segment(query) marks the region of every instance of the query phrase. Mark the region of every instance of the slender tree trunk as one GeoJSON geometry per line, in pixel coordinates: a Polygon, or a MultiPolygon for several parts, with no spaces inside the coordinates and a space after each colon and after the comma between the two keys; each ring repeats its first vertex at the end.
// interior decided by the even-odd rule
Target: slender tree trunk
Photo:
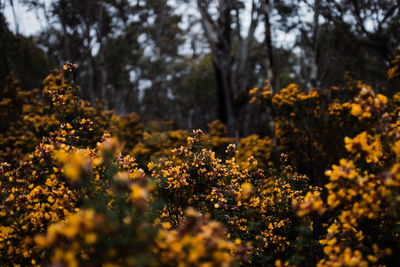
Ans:
{"type": "Polygon", "coordinates": [[[69,38],[66,27],[64,23],[60,23],[62,24],[62,29],[64,37],[64,48],[63,46],[64,52],[64,60],[71,60],[70,44],[69,39],[69,38]]]}
{"type": "Polygon", "coordinates": [[[220,68],[219,72],[221,76],[221,82],[225,104],[226,114],[226,122],[229,134],[232,138],[235,134],[236,126],[236,118],[234,109],[233,105],[234,89],[234,85],[232,81],[233,77],[232,66],[234,62],[232,55],[232,28],[231,30],[232,19],[231,12],[232,10],[230,6],[229,0],[219,0],[219,16],[218,23],[220,26],[220,37],[218,41],[217,46],[218,51],[217,58],[219,63],[218,66],[220,68]]]}
{"type": "MultiPolygon", "coordinates": [[[[105,57],[103,50],[105,45],[106,36],[103,36],[102,27],[103,29],[104,8],[103,10],[104,7],[100,5],[100,6],[97,19],[99,24],[97,32],[100,48],[98,53],[99,63],[98,65],[100,78],[98,86],[100,90],[100,99],[107,99],[107,86],[108,74],[107,76],[105,57]]],[[[106,106],[107,109],[111,109],[109,108],[116,106],[113,104],[118,104],[111,100],[109,100],[108,106],[106,106]]],[[[121,115],[123,111],[122,109],[122,105],[119,106],[120,109],[121,115]]],[[[120,93],[118,92],[114,92],[115,94],[120,93]]]]}
{"type": "Polygon", "coordinates": [[[265,32],[265,37],[264,41],[266,50],[266,74],[268,82],[268,84],[274,93],[276,93],[277,87],[276,89],[275,76],[275,68],[273,56],[273,50],[271,32],[270,15],[272,8],[272,4],[270,0],[264,0],[264,5],[263,9],[264,15],[265,22],[264,20],[265,32]]]}
{"type": "Polygon", "coordinates": [[[9,73],[10,72],[9,59],[7,56],[10,43],[11,36],[8,33],[8,29],[7,29],[5,21],[4,20],[4,25],[2,20],[1,22],[0,20],[0,40],[2,40],[0,43],[0,55],[1,59],[0,74],[0,92],[1,94],[4,90],[5,83],[5,79],[9,73]]]}
{"type": "Polygon", "coordinates": [[[228,131],[229,136],[233,137],[235,135],[236,121],[236,117],[234,111],[231,92],[231,73],[229,64],[225,63],[225,64],[218,63],[214,61],[214,67],[216,75],[218,96],[218,104],[219,102],[218,108],[220,120],[227,125],[228,131]]]}
{"type": "Polygon", "coordinates": [[[319,26],[320,4],[320,0],[315,0],[314,3],[314,17],[313,21],[312,38],[311,60],[310,77],[310,81],[311,87],[319,87],[318,74],[319,71],[318,64],[319,55],[318,50],[318,42],[319,26]]]}
{"type": "Polygon", "coordinates": [[[13,16],[15,27],[16,35],[20,34],[19,33],[19,25],[16,13],[14,4],[13,0],[9,0],[12,10],[13,16]]]}

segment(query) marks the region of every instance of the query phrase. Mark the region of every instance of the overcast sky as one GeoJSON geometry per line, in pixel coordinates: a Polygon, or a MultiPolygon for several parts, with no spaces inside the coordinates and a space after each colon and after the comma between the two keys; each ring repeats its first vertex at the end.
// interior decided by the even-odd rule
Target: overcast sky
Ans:
{"type": "MultiPolygon", "coordinates": [[[[40,30],[42,26],[41,24],[42,18],[38,18],[34,12],[28,11],[26,7],[19,4],[19,1],[13,1],[19,27],[19,33],[27,36],[36,34],[40,30]]],[[[5,8],[4,13],[8,23],[11,30],[16,31],[16,28],[13,14],[12,9],[8,1],[5,1],[5,8]]]]}

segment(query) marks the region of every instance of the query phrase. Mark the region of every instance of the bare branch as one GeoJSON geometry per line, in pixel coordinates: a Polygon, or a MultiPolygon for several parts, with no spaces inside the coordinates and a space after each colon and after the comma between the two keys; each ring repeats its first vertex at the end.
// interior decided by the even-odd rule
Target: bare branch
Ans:
{"type": "Polygon", "coordinates": [[[400,6],[400,2],[396,3],[398,4],[392,6],[386,13],[383,19],[379,22],[378,27],[379,28],[381,28],[382,24],[385,23],[386,20],[391,17],[400,6]]]}
{"type": "Polygon", "coordinates": [[[370,34],[366,29],[364,25],[364,18],[361,17],[361,13],[360,9],[358,5],[358,1],[354,0],[352,2],[356,18],[359,26],[362,32],[369,36],[370,34]]]}
{"type": "Polygon", "coordinates": [[[215,22],[212,18],[208,11],[208,5],[205,0],[197,0],[197,4],[202,17],[201,22],[207,38],[208,38],[209,42],[215,44],[218,40],[218,35],[216,31],[217,27],[215,22]]]}

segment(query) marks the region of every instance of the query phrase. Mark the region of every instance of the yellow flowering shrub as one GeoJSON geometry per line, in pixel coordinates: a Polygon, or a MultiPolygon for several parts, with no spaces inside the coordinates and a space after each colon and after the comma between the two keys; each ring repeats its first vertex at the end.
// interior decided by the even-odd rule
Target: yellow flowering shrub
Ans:
{"type": "Polygon", "coordinates": [[[366,132],[362,132],[362,133],[358,135],[353,139],[349,138],[350,137],[345,137],[345,147],[347,151],[352,153],[355,155],[355,159],[361,158],[361,154],[365,154],[365,159],[367,163],[378,163],[382,155],[382,146],[380,140],[380,136],[378,135],[374,137],[370,136],[366,132]]]}
{"type": "Polygon", "coordinates": [[[59,126],[60,122],[56,114],[51,112],[51,107],[42,101],[40,92],[36,89],[31,91],[24,91],[20,88],[18,83],[12,75],[7,78],[5,88],[0,91],[0,130],[0,160],[5,161],[11,164],[17,163],[21,160],[25,158],[27,154],[34,151],[35,147],[39,144],[43,136],[47,136],[51,131],[56,130],[59,126]]]}
{"type": "Polygon", "coordinates": [[[225,231],[218,222],[209,222],[206,216],[191,209],[185,210],[185,218],[177,230],[169,230],[169,223],[164,223],[164,229],[160,231],[156,239],[156,245],[154,249],[155,253],[159,256],[162,266],[234,266],[235,260],[235,253],[237,254],[241,251],[237,251],[234,242],[227,240],[225,231]]]}
{"type": "Polygon", "coordinates": [[[392,65],[390,69],[388,71],[388,77],[389,79],[393,79],[400,76],[400,54],[397,54],[394,59],[391,61],[392,65]]]}
{"type": "Polygon", "coordinates": [[[45,259],[49,260],[54,264],[59,264],[65,266],[80,266],[90,264],[100,265],[105,264],[113,264],[117,266],[133,266],[142,265],[149,266],[153,264],[155,260],[152,253],[151,240],[155,239],[157,231],[157,224],[151,224],[149,219],[145,219],[147,215],[147,204],[150,185],[142,170],[137,168],[136,162],[129,156],[122,156],[119,152],[119,146],[115,139],[105,136],[102,142],[98,144],[96,149],[84,151],[80,150],[72,152],[57,152],[56,157],[63,167],[64,174],[70,181],[77,192],[84,193],[81,199],[78,212],[70,214],[64,219],[49,226],[46,231],[35,235],[34,240],[38,247],[44,251],[45,259]],[[79,174],[77,175],[66,172],[67,168],[75,168],[79,174]]]}
{"type": "MultiPolygon", "coordinates": [[[[348,77],[346,86],[340,87],[333,87],[321,89],[314,89],[309,92],[304,92],[295,84],[290,84],[273,95],[272,92],[268,94],[253,92],[254,97],[259,100],[253,102],[263,103],[272,109],[275,136],[279,150],[287,154],[299,172],[307,174],[311,179],[313,185],[323,186],[327,182],[324,172],[330,165],[339,160],[341,155],[347,152],[344,148],[349,148],[349,144],[345,145],[345,137],[352,137],[363,131],[369,131],[373,136],[379,127],[387,124],[395,110],[393,105],[384,94],[375,94],[371,87],[360,81],[355,81],[348,77]]],[[[378,160],[379,149],[378,144],[379,140],[373,143],[368,139],[369,151],[377,154],[367,160],[378,160]]]]}
{"type": "Polygon", "coordinates": [[[20,88],[17,81],[11,76],[7,79],[6,87],[0,93],[1,100],[0,105],[0,160],[15,164],[32,152],[38,144],[42,141],[42,137],[47,137],[62,124],[63,130],[61,135],[65,136],[71,130],[74,140],[69,143],[81,147],[94,146],[105,132],[110,132],[119,137],[128,152],[142,135],[142,126],[136,114],[129,114],[122,116],[116,115],[109,111],[102,111],[100,106],[95,108],[88,103],[78,98],[79,87],[70,83],[61,71],[56,70],[47,76],[43,83],[44,87],[42,91],[37,90],[25,91],[20,88]]]}
{"type": "MultiPolygon", "coordinates": [[[[186,130],[166,130],[165,127],[153,127],[149,126],[150,130],[144,132],[141,141],[137,143],[130,153],[135,157],[140,166],[145,168],[150,161],[155,161],[163,157],[172,158],[171,149],[186,145],[188,138],[192,138],[193,134],[186,130]]],[[[226,126],[218,120],[208,124],[208,134],[203,135],[201,138],[204,146],[214,150],[219,155],[223,154],[227,145],[233,142],[233,139],[226,137],[227,131],[226,126]]],[[[167,123],[157,122],[162,125],[167,123]]]]}
{"type": "MultiPolygon", "coordinates": [[[[397,240],[399,233],[398,205],[399,197],[398,168],[399,148],[399,98],[397,93],[392,97],[383,93],[377,93],[369,86],[362,82],[348,79],[348,83],[341,88],[336,87],[317,89],[307,93],[301,91],[297,86],[292,84],[275,94],[262,94],[253,88],[251,94],[256,98],[250,102],[267,104],[271,109],[274,116],[275,132],[279,151],[288,153],[288,160],[293,163],[297,171],[307,173],[312,185],[318,185],[291,202],[297,211],[299,236],[296,240],[297,250],[288,257],[286,256],[275,259],[275,266],[288,266],[295,264],[314,266],[393,266],[399,261],[398,254],[400,244],[397,240]]],[[[280,245],[284,244],[284,240],[279,240],[280,245]]],[[[273,233],[274,239],[279,237],[273,233]]]]}
{"type": "Polygon", "coordinates": [[[349,103],[351,110],[351,114],[356,117],[357,117],[361,120],[366,118],[370,118],[374,115],[382,115],[385,110],[388,101],[387,97],[381,94],[375,94],[370,86],[361,84],[361,89],[359,95],[355,98],[353,103],[349,103]]]}
{"type": "Polygon", "coordinates": [[[9,263],[18,264],[30,264],[31,260],[39,261],[40,254],[33,242],[34,234],[44,231],[49,224],[59,221],[72,212],[76,211],[76,204],[79,198],[76,193],[69,185],[54,158],[55,154],[58,149],[66,149],[66,145],[60,140],[64,139],[56,135],[55,137],[46,139],[36,147],[35,152],[30,156],[28,161],[21,162],[17,168],[13,168],[3,162],[1,176],[1,200],[2,210],[0,214],[0,218],[2,226],[12,230],[12,234],[0,241],[0,251],[2,260],[7,259],[9,263]]]}
{"type": "Polygon", "coordinates": [[[253,164],[257,164],[262,169],[266,169],[271,163],[270,159],[273,146],[272,147],[272,142],[271,138],[267,137],[261,137],[255,134],[240,139],[238,147],[239,149],[237,155],[238,162],[240,166],[244,169],[249,167],[253,164]]]}
{"type": "MultiPolygon", "coordinates": [[[[122,117],[106,112],[99,113],[78,98],[74,97],[74,89],[59,73],[46,78],[44,92],[51,97],[51,102],[26,103],[46,106],[45,113],[56,118],[53,124],[59,124],[55,130],[46,129],[37,145],[26,140],[24,150],[19,150],[17,156],[24,156],[11,164],[4,162],[0,163],[0,204],[2,208],[0,214],[0,264],[7,266],[51,265],[72,266],[98,265],[127,266],[160,266],[170,262],[172,254],[160,250],[164,242],[170,242],[161,237],[175,236],[178,242],[187,242],[189,236],[182,240],[176,230],[163,228],[149,203],[156,205],[158,201],[153,194],[154,186],[130,155],[123,156],[120,152],[132,148],[134,140],[140,136],[141,128],[136,115],[132,114],[122,117]],[[109,130],[125,140],[122,145],[108,134],[99,135],[109,130]],[[119,132],[119,127],[125,128],[119,132]]],[[[206,222],[200,219],[204,224],[196,227],[189,224],[186,228],[198,239],[189,240],[197,247],[201,243],[205,254],[196,257],[197,249],[188,251],[186,245],[173,253],[178,259],[190,259],[196,265],[217,261],[219,265],[232,266],[236,262],[238,251],[237,244],[230,242],[223,227],[214,222],[206,222]]],[[[182,221],[189,222],[194,218],[204,218],[192,212],[182,221]]],[[[2,154],[6,158],[14,160],[11,150],[3,149],[2,154]]],[[[7,125],[3,129],[8,134],[15,133],[13,126],[7,125]]],[[[16,123],[24,124],[24,120],[16,123]]],[[[17,138],[26,139],[22,135],[17,138]]]]}
{"type": "Polygon", "coordinates": [[[400,94],[389,95],[386,91],[377,92],[372,87],[349,78],[346,85],[303,92],[298,85],[291,84],[274,95],[266,83],[262,89],[254,88],[249,92],[252,104],[266,104],[273,119],[274,136],[252,135],[236,140],[227,137],[226,126],[219,121],[210,123],[206,134],[201,130],[173,130],[170,122],[149,122],[144,127],[136,114],[117,115],[110,111],[103,111],[101,105],[94,107],[77,97],[80,89],[70,78],[77,70],[76,64],[68,63],[63,66],[64,72],[54,71],[44,80],[44,90],[23,91],[10,75],[0,96],[0,266],[322,266],[395,266],[400,260],[400,220],[400,94]]]}
{"type": "MultiPolygon", "coordinates": [[[[400,244],[397,240],[400,224],[398,214],[399,188],[398,177],[399,145],[398,136],[396,130],[398,118],[397,114],[388,110],[371,109],[373,116],[383,113],[383,117],[372,124],[363,124],[367,127],[353,138],[344,137],[344,145],[347,151],[347,158],[343,157],[339,160],[339,164],[333,164],[324,174],[330,179],[324,187],[325,197],[314,197],[315,192],[308,192],[309,199],[298,206],[299,210],[298,215],[307,217],[308,213],[304,211],[304,207],[321,206],[319,215],[313,218],[319,222],[319,228],[314,230],[322,248],[323,255],[319,260],[317,266],[391,266],[399,261],[398,254],[400,244]],[[390,111],[391,116],[384,114],[390,111]]],[[[357,114],[351,114],[362,121],[370,115],[361,117],[357,114]]],[[[382,102],[388,104],[385,109],[393,105],[387,99],[382,102]]],[[[366,92],[360,92],[361,96],[366,92]]],[[[355,102],[360,98],[356,97],[355,102]]]]}
{"type": "MultiPolygon", "coordinates": [[[[325,171],[330,181],[325,187],[327,191],[326,203],[328,210],[329,217],[325,218],[328,232],[320,240],[325,256],[318,264],[318,266],[335,266],[339,265],[354,266],[365,266],[379,264],[386,264],[390,265],[398,260],[393,252],[399,249],[400,243],[394,239],[398,234],[399,221],[396,207],[398,202],[398,184],[394,181],[397,179],[393,174],[397,167],[397,155],[391,172],[380,171],[376,167],[374,172],[370,172],[365,162],[369,165],[374,165],[378,162],[371,160],[367,152],[364,156],[364,163],[346,159],[341,159],[339,165],[333,165],[331,170],[325,171]]],[[[392,145],[394,152],[397,146],[397,142],[392,145]]],[[[360,155],[350,155],[357,159],[360,155]]]]}
{"type": "Polygon", "coordinates": [[[246,246],[248,259],[244,263],[255,265],[271,264],[278,256],[287,255],[297,249],[295,241],[298,233],[296,229],[296,209],[292,202],[294,201],[301,202],[308,188],[308,178],[294,172],[291,166],[287,165],[281,174],[269,169],[269,177],[259,168],[255,162],[250,160],[247,168],[242,168],[236,161],[235,155],[238,154],[234,145],[229,145],[226,150],[225,159],[218,158],[213,151],[205,148],[201,145],[203,134],[202,130],[196,130],[193,137],[189,137],[187,145],[172,150],[172,158],[163,158],[158,163],[150,162],[149,168],[157,186],[156,194],[164,203],[158,211],[160,218],[175,228],[179,228],[185,210],[189,207],[193,207],[203,213],[209,214],[212,218],[222,223],[227,229],[231,239],[246,246]]]}

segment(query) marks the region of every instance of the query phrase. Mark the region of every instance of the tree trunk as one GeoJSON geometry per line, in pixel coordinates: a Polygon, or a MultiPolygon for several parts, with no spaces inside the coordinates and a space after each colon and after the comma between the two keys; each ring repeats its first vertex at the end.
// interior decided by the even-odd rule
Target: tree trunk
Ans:
{"type": "Polygon", "coordinates": [[[213,60],[213,63],[215,71],[217,83],[218,99],[218,108],[220,120],[227,125],[229,137],[233,137],[235,134],[236,122],[236,118],[233,107],[231,91],[231,78],[230,67],[223,64],[218,63],[213,60]]]}
{"type": "Polygon", "coordinates": [[[318,74],[319,70],[318,65],[318,60],[319,56],[318,49],[318,42],[319,26],[320,4],[320,0],[315,0],[314,3],[314,17],[313,21],[312,38],[311,60],[310,77],[310,83],[312,88],[308,88],[310,90],[315,87],[319,87],[318,74]]]}
{"type": "Polygon", "coordinates": [[[233,137],[237,126],[235,113],[233,105],[234,89],[232,67],[234,62],[232,54],[232,32],[231,25],[232,21],[231,14],[231,10],[229,0],[219,0],[219,17],[217,21],[219,27],[218,32],[218,38],[216,44],[215,43],[216,50],[214,54],[214,62],[215,72],[217,76],[217,80],[219,104],[222,105],[221,109],[225,109],[223,113],[221,119],[227,126],[229,136],[233,137]]]}
{"type": "MultiPolygon", "coordinates": [[[[247,69],[249,54],[254,38],[254,32],[257,26],[259,11],[259,1],[252,0],[251,23],[246,38],[241,38],[240,21],[236,21],[238,40],[235,40],[237,45],[237,50],[233,52],[232,27],[232,11],[236,8],[233,1],[229,0],[218,0],[218,19],[213,19],[208,10],[210,3],[205,0],[197,0],[197,4],[201,15],[201,23],[211,49],[216,77],[217,83],[219,109],[219,114],[221,121],[227,125],[229,136],[238,138],[244,125],[240,123],[245,117],[242,113],[247,102],[247,89],[248,82],[245,74],[247,69]]],[[[238,16],[238,8],[236,11],[238,16]]]]}
{"type": "Polygon", "coordinates": [[[72,60],[71,57],[70,46],[69,37],[67,32],[66,25],[60,20],[62,28],[62,30],[64,37],[64,44],[63,48],[64,56],[64,60],[72,60]]]}
{"type": "Polygon", "coordinates": [[[265,0],[263,9],[265,22],[264,20],[265,32],[265,40],[264,40],[266,51],[266,77],[268,81],[268,84],[274,93],[276,93],[277,87],[276,89],[275,76],[275,69],[273,55],[273,48],[272,43],[271,32],[270,15],[272,7],[272,4],[270,0],[265,0]]]}
{"type": "Polygon", "coordinates": [[[15,31],[17,36],[19,33],[19,26],[18,19],[17,17],[15,8],[13,0],[9,0],[12,10],[13,17],[15,26],[15,31]]]}

